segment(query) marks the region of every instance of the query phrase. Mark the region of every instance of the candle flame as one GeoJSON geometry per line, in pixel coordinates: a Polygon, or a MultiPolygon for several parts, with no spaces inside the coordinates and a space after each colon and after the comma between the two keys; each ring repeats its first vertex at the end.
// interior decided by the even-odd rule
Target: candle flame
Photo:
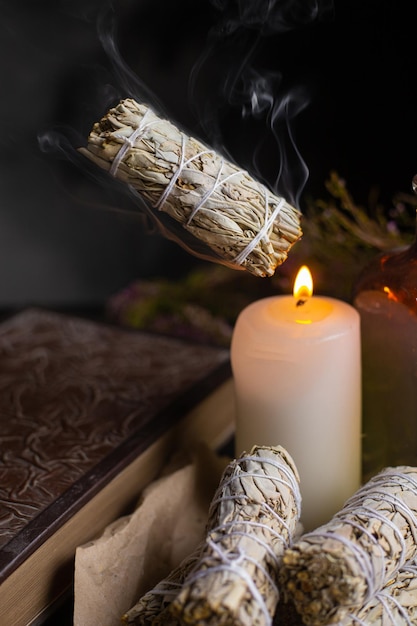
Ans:
{"type": "Polygon", "coordinates": [[[395,294],[392,291],[388,286],[384,286],[383,290],[387,295],[389,300],[391,300],[397,302],[399,301],[395,294]]]}
{"type": "Polygon", "coordinates": [[[305,302],[308,298],[312,296],[313,292],[313,281],[311,273],[308,267],[305,265],[300,268],[298,272],[294,283],[293,294],[296,300],[301,303],[305,302]]]}

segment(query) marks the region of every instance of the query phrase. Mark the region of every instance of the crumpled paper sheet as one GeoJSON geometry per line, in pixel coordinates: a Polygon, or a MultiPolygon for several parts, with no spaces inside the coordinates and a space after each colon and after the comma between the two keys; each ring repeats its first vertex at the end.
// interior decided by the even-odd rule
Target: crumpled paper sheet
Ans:
{"type": "Polygon", "coordinates": [[[192,462],[162,477],[150,484],[144,492],[136,510],[131,515],[120,518],[107,527],[99,538],[77,548],[75,559],[74,598],[74,626],[120,626],[121,616],[138,601],[141,596],[163,578],[194,550],[204,537],[209,506],[223,471],[230,459],[215,456],[210,450],[201,449],[192,462]]]}

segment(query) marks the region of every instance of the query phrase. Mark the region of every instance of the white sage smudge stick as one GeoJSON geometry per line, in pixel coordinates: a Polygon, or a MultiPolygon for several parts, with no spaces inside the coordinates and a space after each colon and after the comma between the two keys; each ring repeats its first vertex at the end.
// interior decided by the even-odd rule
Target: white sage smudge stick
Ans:
{"type": "MultiPolygon", "coordinates": [[[[193,568],[199,567],[201,554],[206,544],[202,543],[193,554],[182,562],[178,568],[174,569],[169,576],[158,584],[140,599],[138,603],[123,616],[122,623],[127,624],[133,624],[137,626],[164,625],[178,624],[179,622],[167,608],[179,593],[185,580],[193,568]]],[[[280,488],[277,482],[276,467],[277,460],[285,463],[286,471],[290,472],[291,481],[291,488],[295,490],[296,503],[299,508],[298,475],[291,459],[282,448],[255,448],[252,453],[258,455],[252,458],[252,463],[261,461],[259,455],[261,450],[268,450],[261,454],[264,458],[264,467],[260,477],[265,479],[270,472],[275,492],[280,488]],[[272,454],[272,465],[265,462],[265,458],[272,454]]],[[[227,468],[224,474],[217,493],[211,505],[207,530],[208,531],[217,529],[224,510],[219,508],[223,501],[221,496],[222,490],[226,487],[225,480],[230,481],[233,476],[244,482],[246,477],[241,473],[240,460],[234,460],[227,468]]],[[[235,500],[243,503],[247,508],[249,499],[240,491],[234,495],[235,500]]],[[[247,461],[247,456],[240,457],[243,464],[247,461]]],[[[293,518],[293,523],[297,523],[298,515],[293,518]]],[[[252,480],[256,478],[252,474],[247,480],[252,480]]],[[[284,539],[289,542],[289,535],[284,539]]],[[[229,515],[229,506],[226,511],[229,515]]],[[[291,522],[289,528],[293,529],[291,522]]],[[[283,524],[288,523],[283,519],[283,524]]],[[[288,517],[288,511],[284,517],[288,517]]],[[[229,503],[234,501],[228,499],[229,503]]]]}
{"type": "Polygon", "coordinates": [[[278,197],[246,172],[224,158],[214,150],[183,132],[172,123],[160,117],[146,105],[129,98],[122,101],[93,126],[86,147],[78,149],[81,153],[114,177],[128,184],[131,191],[145,203],[145,207],[162,232],[195,255],[239,269],[244,269],[257,276],[271,276],[286,259],[292,246],[301,236],[300,213],[282,197],[278,197]],[[171,227],[162,217],[163,213],[171,218],[171,227]]]}
{"type": "Polygon", "coordinates": [[[284,549],[290,545],[299,528],[301,499],[299,489],[299,476],[292,459],[282,447],[273,448],[254,446],[249,455],[245,453],[226,468],[209,512],[208,531],[204,547],[196,564],[186,578],[178,595],[166,609],[166,613],[177,619],[179,624],[204,624],[208,626],[271,626],[279,597],[277,574],[284,549]]]}
{"type": "Polygon", "coordinates": [[[280,577],[283,590],[307,626],[319,626],[336,623],[357,610],[370,601],[407,565],[417,557],[417,468],[405,466],[386,469],[374,477],[360,489],[328,523],[311,532],[304,535],[285,552],[280,577]]]}
{"type": "Polygon", "coordinates": [[[414,626],[417,622],[417,562],[413,561],[409,565],[405,565],[398,573],[394,579],[389,583],[362,607],[339,622],[336,626],[414,626]]]}

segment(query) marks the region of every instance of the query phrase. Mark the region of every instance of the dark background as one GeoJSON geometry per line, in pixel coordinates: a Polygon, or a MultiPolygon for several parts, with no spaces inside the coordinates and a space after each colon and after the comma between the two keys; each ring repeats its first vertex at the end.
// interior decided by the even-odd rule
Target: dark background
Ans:
{"type": "Polygon", "coordinates": [[[291,130],[302,159],[289,161],[289,174],[278,181],[282,193],[298,197],[301,210],[306,197],[324,196],[324,183],[331,170],[338,170],[358,202],[366,204],[370,189],[377,188],[387,209],[395,192],[408,192],[417,167],[416,140],[416,51],[415,36],[417,3],[400,0],[368,0],[319,2],[319,14],[313,18],[314,3],[307,1],[268,3],[274,9],[266,16],[267,1],[244,2],[197,0],[118,0],[109,5],[102,1],[61,0],[40,2],[1,2],[0,39],[1,66],[0,83],[0,307],[97,305],[138,277],[159,276],[178,277],[198,262],[173,243],[147,231],[131,199],[117,188],[105,186],[73,161],[62,137],[68,138],[71,144],[86,138],[91,126],[117,99],[131,92],[154,94],[170,118],[214,145],[275,188],[281,157],[266,115],[249,116],[250,102],[243,77],[258,77],[258,85],[271,84],[275,107],[288,96],[298,112],[291,121],[291,130]],[[100,38],[113,27],[121,55],[134,78],[116,72],[100,38]]]}

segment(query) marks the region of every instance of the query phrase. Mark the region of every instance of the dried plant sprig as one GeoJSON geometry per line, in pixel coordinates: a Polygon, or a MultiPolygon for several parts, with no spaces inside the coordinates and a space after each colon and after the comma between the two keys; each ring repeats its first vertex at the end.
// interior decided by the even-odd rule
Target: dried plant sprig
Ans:
{"type": "Polygon", "coordinates": [[[298,529],[301,502],[298,473],[291,458],[283,448],[256,447],[248,455],[244,454],[229,465],[223,476],[209,513],[208,531],[205,544],[197,563],[185,579],[181,590],[165,611],[182,625],[202,623],[208,626],[270,626],[279,598],[278,584],[276,579],[282,553],[291,543],[298,529]]]}
{"type": "Polygon", "coordinates": [[[366,208],[359,205],[348,190],[346,183],[336,172],[332,171],[325,184],[330,195],[327,200],[319,199],[309,203],[306,212],[305,230],[309,237],[317,236],[327,243],[333,241],[334,245],[343,245],[354,250],[361,248],[369,248],[374,252],[378,251],[385,252],[406,245],[415,232],[415,211],[405,209],[405,203],[411,208],[416,202],[415,197],[405,194],[398,194],[393,207],[389,209],[379,205],[371,205],[366,208]]]}
{"type": "Polygon", "coordinates": [[[257,276],[272,276],[279,265],[285,261],[292,245],[301,238],[300,213],[282,197],[278,197],[244,170],[224,158],[214,150],[184,133],[172,123],[159,117],[148,106],[126,98],[112,109],[92,128],[86,147],[78,149],[86,157],[118,179],[128,184],[132,192],[145,201],[150,214],[165,235],[176,241],[195,255],[239,269],[244,269],[257,276]],[[161,214],[165,214],[182,227],[180,234],[161,219],[161,214]]]}
{"type": "Polygon", "coordinates": [[[417,557],[417,468],[402,466],[397,468],[387,468],[365,484],[327,524],[301,537],[284,555],[280,576],[282,586],[307,626],[322,626],[345,618],[348,613],[353,613],[380,592],[392,577],[396,576],[399,570],[417,557]]]}

